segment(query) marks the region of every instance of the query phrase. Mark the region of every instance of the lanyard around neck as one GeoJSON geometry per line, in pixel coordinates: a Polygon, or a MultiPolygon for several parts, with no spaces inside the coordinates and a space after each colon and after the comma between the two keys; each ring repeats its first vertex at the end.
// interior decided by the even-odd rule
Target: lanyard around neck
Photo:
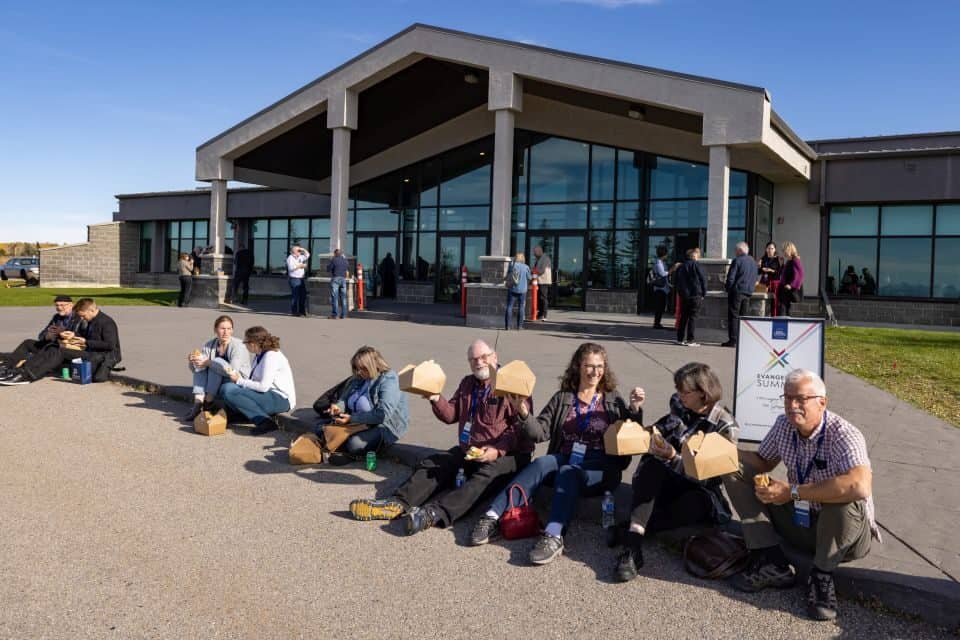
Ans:
{"type": "Polygon", "coordinates": [[[813,456],[808,463],[805,472],[802,472],[800,460],[799,439],[798,433],[794,430],[793,437],[793,441],[796,457],[796,461],[797,483],[801,485],[805,483],[811,472],[816,461],[820,455],[823,443],[825,439],[826,432],[825,416],[820,426],[821,432],[817,440],[816,449],[813,456]]]}
{"type": "Polygon", "coordinates": [[[591,416],[595,409],[599,398],[599,392],[596,392],[593,397],[589,405],[585,414],[581,416],[580,406],[581,402],[578,396],[575,393],[575,409],[578,432],[581,435],[589,428],[591,416]]]}

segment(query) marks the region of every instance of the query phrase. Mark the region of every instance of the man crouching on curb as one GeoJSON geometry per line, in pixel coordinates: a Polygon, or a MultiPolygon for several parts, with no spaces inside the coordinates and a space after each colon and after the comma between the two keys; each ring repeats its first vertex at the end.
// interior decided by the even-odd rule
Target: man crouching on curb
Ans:
{"type": "MultiPolygon", "coordinates": [[[[504,398],[492,396],[491,374],[498,366],[497,354],[483,340],[476,340],[466,352],[472,374],[463,378],[453,396],[448,400],[437,394],[429,398],[435,416],[445,424],[458,424],[458,445],[447,451],[430,456],[420,461],[414,469],[412,476],[390,498],[354,500],[350,505],[351,512],[357,520],[391,519],[404,515],[407,536],[435,526],[448,527],[470,510],[482,496],[502,490],[510,479],[530,462],[534,444],[518,436],[516,428],[519,417],[512,404],[504,398]],[[456,478],[460,469],[464,471],[465,480],[462,486],[456,487],[456,478]]],[[[528,398],[528,408],[532,412],[532,404],[528,398]]]]}
{"type": "Polygon", "coordinates": [[[819,620],[832,620],[838,615],[833,573],[840,563],[864,557],[869,552],[872,538],[881,539],[874,517],[871,468],[863,434],[846,420],[826,410],[827,396],[823,380],[813,372],[798,368],[787,375],[783,394],[784,412],[761,443],[756,453],[739,450],[742,472],[724,477],[724,486],[742,521],[744,538],[750,551],[750,562],[745,570],[731,579],[732,585],[743,591],[754,592],[768,587],[785,588],[794,586],[796,575],[779,545],[781,539],[801,550],[814,554],[813,566],[807,584],[807,610],[810,617],[819,620]],[[782,461],[786,467],[789,484],[765,476],[782,461]]]}

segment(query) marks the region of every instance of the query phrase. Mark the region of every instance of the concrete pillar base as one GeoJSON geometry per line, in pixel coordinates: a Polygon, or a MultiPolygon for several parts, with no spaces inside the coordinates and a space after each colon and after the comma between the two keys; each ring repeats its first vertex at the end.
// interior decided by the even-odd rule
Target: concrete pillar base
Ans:
{"type": "Polygon", "coordinates": [[[204,275],[225,275],[229,276],[232,274],[233,254],[215,254],[211,253],[202,255],[202,264],[204,271],[204,275]]]}
{"type": "Polygon", "coordinates": [[[732,260],[723,258],[702,258],[698,261],[706,273],[708,292],[713,292],[717,291],[725,293],[725,282],[727,273],[732,260]]]}
{"type": "Polygon", "coordinates": [[[489,328],[502,328],[504,324],[504,315],[506,308],[506,288],[504,282],[507,269],[513,258],[506,256],[481,256],[481,283],[467,283],[467,309],[466,326],[489,328]]]}
{"type": "MultiPolygon", "coordinates": [[[[306,279],[309,301],[309,309],[308,314],[312,316],[325,316],[330,315],[332,308],[330,301],[330,284],[331,278],[327,277],[311,277],[306,279]]],[[[356,280],[348,277],[346,290],[347,294],[347,311],[355,311],[356,289],[356,280]]]]}
{"type": "Polygon", "coordinates": [[[193,284],[190,302],[191,307],[211,308],[214,309],[219,308],[220,304],[224,302],[228,286],[230,281],[230,277],[223,275],[204,275],[193,276],[193,284]]]}

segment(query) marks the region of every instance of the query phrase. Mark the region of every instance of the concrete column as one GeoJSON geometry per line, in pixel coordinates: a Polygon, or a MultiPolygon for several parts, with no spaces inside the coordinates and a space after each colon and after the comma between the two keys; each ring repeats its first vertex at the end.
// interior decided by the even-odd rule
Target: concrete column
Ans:
{"type": "Polygon", "coordinates": [[[510,227],[512,208],[512,198],[515,114],[522,110],[522,79],[511,72],[491,70],[489,74],[488,95],[488,110],[495,112],[495,137],[493,167],[493,183],[490,240],[490,256],[505,256],[510,248],[510,227]]]}
{"type": "Polygon", "coordinates": [[[729,199],[730,155],[728,146],[720,145],[709,147],[709,173],[707,234],[706,257],[716,259],[722,259],[726,258],[729,209],[729,199]]]}
{"type": "Polygon", "coordinates": [[[327,125],[332,131],[331,193],[330,242],[330,254],[340,247],[347,254],[346,238],[350,180],[350,153],[351,131],[357,129],[357,93],[349,89],[343,88],[332,90],[328,98],[327,125]]]}
{"type": "Polygon", "coordinates": [[[211,180],[210,216],[209,223],[209,235],[212,242],[213,254],[217,256],[223,255],[224,251],[226,221],[227,209],[227,180],[211,180]]]}

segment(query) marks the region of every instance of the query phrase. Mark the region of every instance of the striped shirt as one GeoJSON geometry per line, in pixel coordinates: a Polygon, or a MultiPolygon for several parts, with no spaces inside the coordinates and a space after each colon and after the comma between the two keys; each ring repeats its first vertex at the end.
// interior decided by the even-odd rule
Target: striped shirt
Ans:
{"type": "MultiPolygon", "coordinates": [[[[854,426],[833,412],[825,411],[821,423],[807,439],[801,438],[795,428],[788,421],[785,415],[780,416],[759,446],[757,454],[768,462],[782,462],[786,468],[790,484],[799,484],[798,467],[804,474],[809,466],[810,471],[803,483],[818,483],[846,473],[856,466],[871,466],[863,434],[854,426]],[[824,439],[817,452],[821,434],[824,439]]],[[[873,497],[865,499],[865,508],[873,537],[880,541],[881,537],[875,519],[873,497]]],[[[820,502],[810,502],[810,508],[815,511],[820,510],[820,502]]]]}

